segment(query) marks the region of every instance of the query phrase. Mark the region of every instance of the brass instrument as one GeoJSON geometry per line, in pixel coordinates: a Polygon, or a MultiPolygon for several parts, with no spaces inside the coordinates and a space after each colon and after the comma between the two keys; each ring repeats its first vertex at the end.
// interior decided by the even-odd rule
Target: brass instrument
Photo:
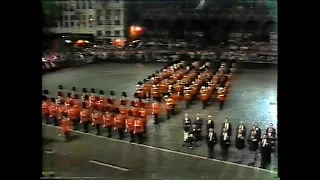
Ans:
{"type": "Polygon", "coordinates": [[[125,123],[125,127],[126,125],[125,132],[128,132],[128,126],[127,122],[128,120],[126,118],[125,123]]]}

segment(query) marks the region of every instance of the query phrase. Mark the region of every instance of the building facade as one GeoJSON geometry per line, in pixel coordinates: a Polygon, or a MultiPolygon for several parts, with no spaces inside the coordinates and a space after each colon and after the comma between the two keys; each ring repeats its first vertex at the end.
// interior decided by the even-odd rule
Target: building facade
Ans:
{"type": "Polygon", "coordinates": [[[131,7],[135,7],[132,17],[140,17],[133,19],[131,17],[132,24],[139,24],[147,29],[146,37],[170,38],[181,39],[201,39],[201,38],[219,41],[233,38],[237,36],[246,37],[246,34],[250,34],[254,40],[268,40],[271,32],[276,32],[277,16],[277,0],[261,1],[256,1],[250,0],[246,1],[224,0],[211,0],[199,1],[193,0],[173,1],[161,0],[155,1],[131,2],[131,7]]]}
{"type": "Polygon", "coordinates": [[[123,0],[66,0],[62,1],[52,1],[53,5],[52,11],[61,11],[56,14],[61,14],[60,18],[55,19],[52,25],[49,29],[49,31],[54,33],[61,34],[69,34],[81,36],[92,36],[96,39],[105,40],[109,40],[109,41],[120,38],[124,38],[124,33],[125,29],[124,22],[124,13],[125,8],[123,0]]]}

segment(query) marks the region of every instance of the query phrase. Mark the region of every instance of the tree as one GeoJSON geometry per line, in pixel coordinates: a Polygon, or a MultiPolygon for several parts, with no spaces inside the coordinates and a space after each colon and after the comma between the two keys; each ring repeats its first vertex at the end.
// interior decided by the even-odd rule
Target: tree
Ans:
{"type": "Polygon", "coordinates": [[[45,28],[52,27],[53,27],[56,22],[57,21],[61,21],[62,19],[62,13],[63,9],[61,4],[57,4],[53,1],[49,0],[43,0],[42,3],[43,8],[42,6],[43,22],[44,20],[43,25],[45,28]]]}

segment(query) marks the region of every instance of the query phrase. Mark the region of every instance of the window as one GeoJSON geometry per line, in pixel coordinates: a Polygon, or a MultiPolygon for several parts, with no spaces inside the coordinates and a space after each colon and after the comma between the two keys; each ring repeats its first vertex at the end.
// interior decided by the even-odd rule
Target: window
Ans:
{"type": "Polygon", "coordinates": [[[73,21],[77,20],[77,16],[75,15],[71,15],[71,20],[73,21]]]}
{"type": "Polygon", "coordinates": [[[89,27],[92,27],[93,22],[93,18],[92,15],[89,15],[89,21],[88,19],[89,23],[89,27]]]}
{"type": "Polygon", "coordinates": [[[92,9],[92,1],[90,0],[88,2],[88,9],[92,9]]]}
{"type": "Polygon", "coordinates": [[[54,27],[58,27],[60,23],[59,21],[56,21],[54,25],[54,27]]]}
{"type": "Polygon", "coordinates": [[[74,11],[74,4],[69,4],[69,11],[74,11]]]}
{"type": "Polygon", "coordinates": [[[107,9],[105,13],[107,15],[105,16],[110,16],[111,14],[111,10],[109,9],[107,9]]]}
{"type": "Polygon", "coordinates": [[[68,22],[64,22],[64,27],[68,27],[68,22]]]}
{"type": "Polygon", "coordinates": [[[68,16],[66,14],[63,19],[64,21],[68,21],[68,16]]]}
{"type": "Polygon", "coordinates": [[[120,25],[120,20],[115,20],[115,25],[120,25]]]}
{"type": "Polygon", "coordinates": [[[86,29],[87,25],[87,22],[85,21],[84,20],[83,25],[86,29]]]}
{"type": "Polygon", "coordinates": [[[111,37],[111,31],[105,31],[105,35],[109,37],[110,35],[111,37]]]}
{"type": "Polygon", "coordinates": [[[110,16],[105,16],[106,21],[107,20],[110,20],[110,16]]]}
{"type": "Polygon", "coordinates": [[[120,31],[115,31],[115,36],[120,36],[120,31]]]}
{"type": "Polygon", "coordinates": [[[78,20],[76,20],[77,26],[80,27],[80,21],[78,20]]]}
{"type": "Polygon", "coordinates": [[[87,21],[86,16],[87,15],[82,15],[82,19],[85,23],[87,21]]]}
{"type": "Polygon", "coordinates": [[[78,0],[76,2],[76,9],[80,9],[80,1],[78,0]]]}
{"type": "Polygon", "coordinates": [[[86,2],[84,0],[82,3],[82,9],[86,9],[86,2]]]}
{"type": "Polygon", "coordinates": [[[70,27],[74,27],[74,21],[71,21],[70,23],[70,27]]]}
{"type": "Polygon", "coordinates": [[[118,9],[115,10],[115,15],[118,16],[120,16],[120,12],[122,12],[118,9]]]}
{"type": "Polygon", "coordinates": [[[111,20],[106,20],[106,25],[112,25],[111,20]]]}
{"type": "Polygon", "coordinates": [[[98,36],[102,36],[102,31],[100,30],[98,30],[97,33],[98,36]]]}

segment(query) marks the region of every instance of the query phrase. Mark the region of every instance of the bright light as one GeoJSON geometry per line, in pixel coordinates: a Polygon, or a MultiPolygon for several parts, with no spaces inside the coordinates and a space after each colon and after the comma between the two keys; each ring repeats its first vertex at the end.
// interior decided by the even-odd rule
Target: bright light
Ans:
{"type": "Polygon", "coordinates": [[[140,31],[141,29],[141,27],[135,27],[136,32],[137,31],[140,31]]]}
{"type": "Polygon", "coordinates": [[[71,43],[73,41],[69,40],[65,40],[66,43],[71,43]]]}
{"type": "Polygon", "coordinates": [[[121,42],[121,40],[120,39],[116,39],[115,42],[121,42]]]}
{"type": "Polygon", "coordinates": [[[90,42],[86,40],[83,42],[88,43],[90,42]]]}

